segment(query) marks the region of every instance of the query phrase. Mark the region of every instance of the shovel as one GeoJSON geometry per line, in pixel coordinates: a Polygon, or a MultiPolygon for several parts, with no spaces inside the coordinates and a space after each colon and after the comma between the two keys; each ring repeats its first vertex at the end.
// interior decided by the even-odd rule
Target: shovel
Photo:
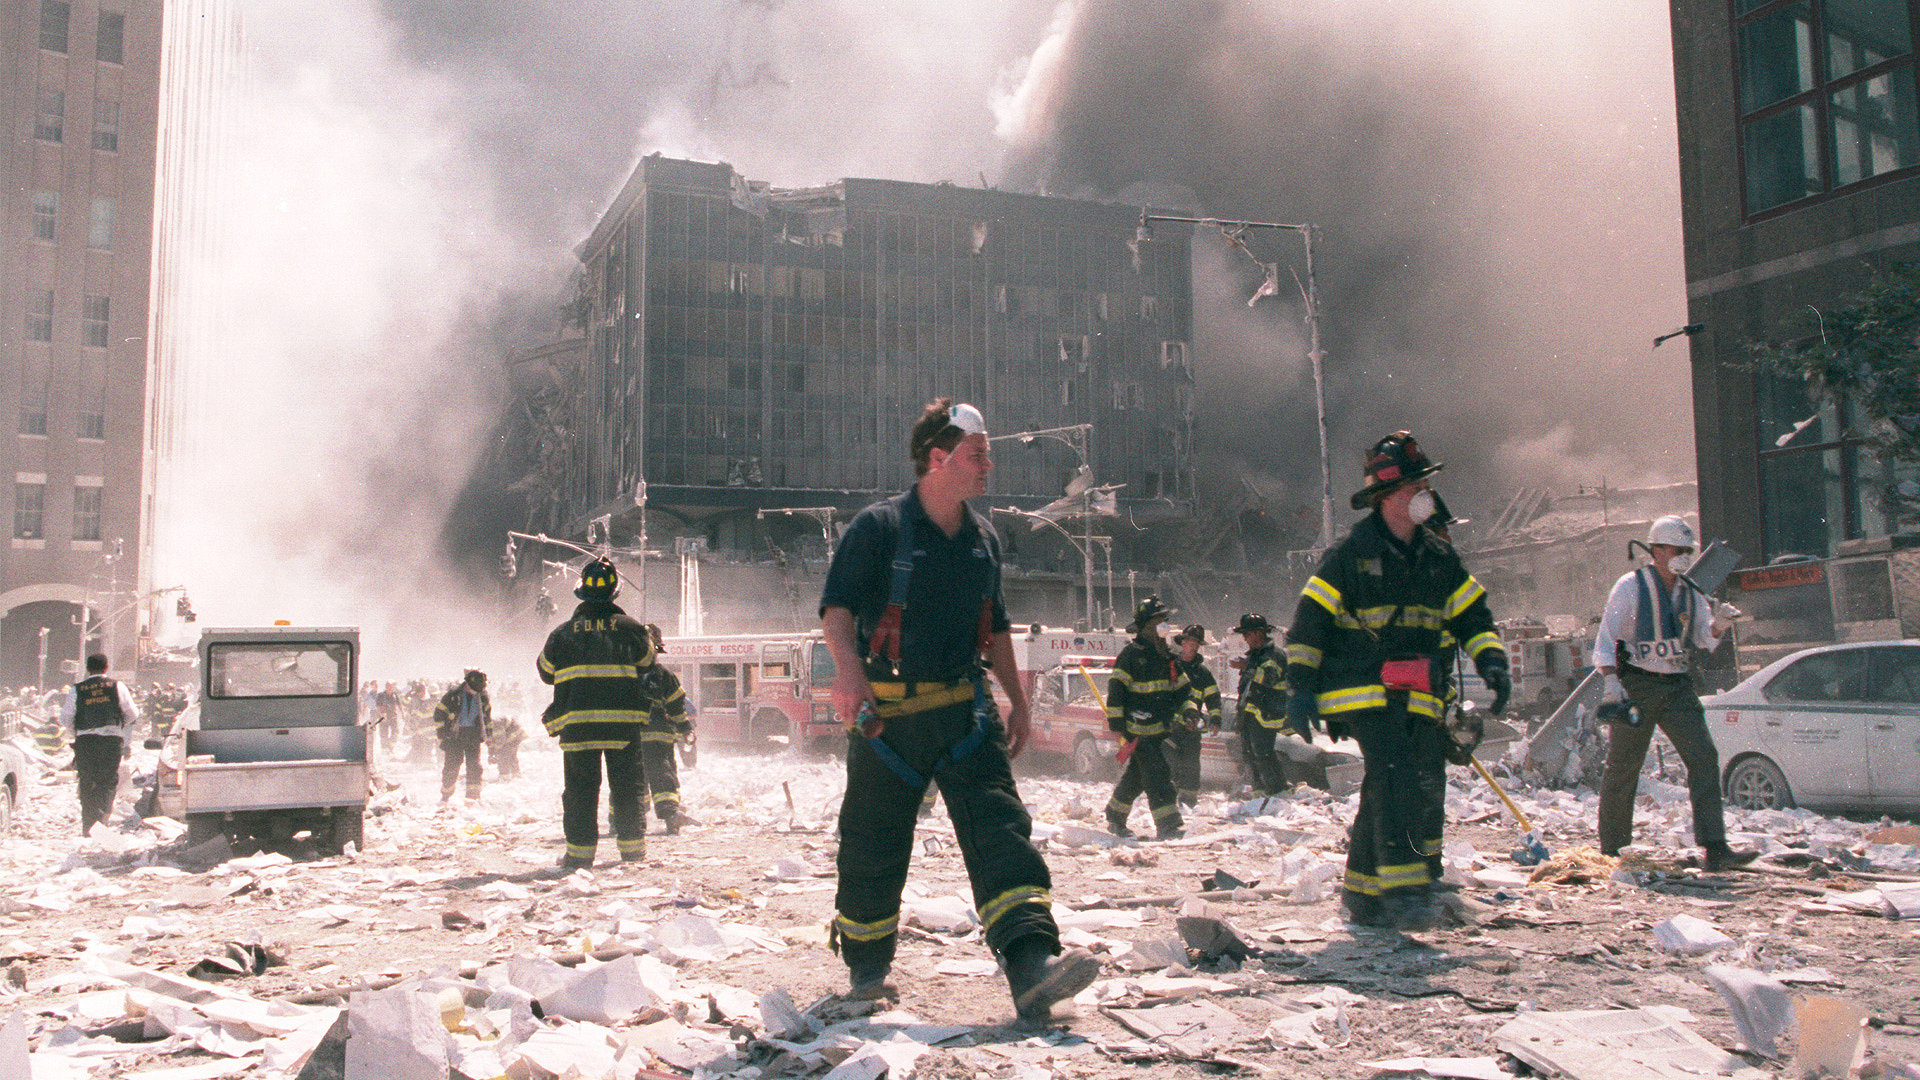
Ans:
{"type": "Polygon", "coordinates": [[[1511,853],[1511,858],[1519,865],[1537,865],[1551,857],[1551,852],[1537,837],[1529,820],[1502,788],[1484,765],[1475,757],[1471,762],[1473,768],[1489,785],[1521,827],[1520,846],[1511,853]]]}

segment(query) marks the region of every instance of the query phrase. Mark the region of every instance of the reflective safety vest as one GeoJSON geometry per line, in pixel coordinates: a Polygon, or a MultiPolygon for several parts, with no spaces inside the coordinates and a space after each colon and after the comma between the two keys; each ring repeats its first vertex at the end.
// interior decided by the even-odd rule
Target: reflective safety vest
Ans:
{"type": "MultiPolygon", "coordinates": [[[[1671,591],[1662,588],[1652,567],[1640,567],[1634,574],[1637,593],[1637,606],[1632,640],[1620,642],[1626,661],[1636,667],[1649,668],[1661,660],[1670,665],[1685,665],[1688,660],[1688,640],[1692,612],[1677,611],[1671,591]]],[[[1692,597],[1689,592],[1684,594],[1690,601],[1692,597]]]]}

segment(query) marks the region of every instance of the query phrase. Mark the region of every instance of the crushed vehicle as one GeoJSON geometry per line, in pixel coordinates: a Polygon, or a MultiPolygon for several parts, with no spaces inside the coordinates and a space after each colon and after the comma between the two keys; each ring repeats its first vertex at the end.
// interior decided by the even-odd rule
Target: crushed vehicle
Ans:
{"type": "Polygon", "coordinates": [[[221,835],[280,847],[303,834],[324,851],[337,852],[361,842],[370,775],[356,689],[359,636],[356,628],[300,628],[280,625],[264,628],[208,628],[199,643],[199,700],[181,713],[162,747],[157,794],[159,812],[185,821],[191,843],[221,835]]]}

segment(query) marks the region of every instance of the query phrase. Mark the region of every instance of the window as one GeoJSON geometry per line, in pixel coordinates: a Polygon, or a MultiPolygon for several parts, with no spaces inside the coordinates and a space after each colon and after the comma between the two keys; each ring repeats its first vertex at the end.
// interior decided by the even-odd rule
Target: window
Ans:
{"type": "Polygon", "coordinates": [[[120,102],[106,99],[96,99],[94,105],[94,128],[92,145],[94,150],[117,153],[120,117],[120,102]]]}
{"type": "Polygon", "coordinates": [[[1920,166],[1920,106],[1916,102],[1912,17],[1909,5],[1878,0],[1740,0],[1735,17],[1738,100],[1746,208],[1749,215],[1844,188],[1895,171],[1920,166]]]}
{"type": "Polygon", "coordinates": [[[59,0],[42,0],[41,9],[39,43],[40,49],[63,54],[67,53],[69,44],[70,4],[59,0]]]}
{"type": "Polygon", "coordinates": [[[1866,649],[1842,649],[1808,656],[1781,671],[1764,687],[1763,694],[1770,703],[1800,703],[1854,701],[1865,700],[1867,692],[1867,662],[1866,649]]]}
{"type": "Polygon", "coordinates": [[[45,356],[27,355],[23,361],[21,375],[21,398],[19,418],[19,434],[29,436],[45,436],[47,432],[47,416],[50,393],[50,360],[45,356]]]}
{"type": "Polygon", "coordinates": [[[34,138],[50,142],[62,142],[64,132],[64,91],[41,89],[38,94],[34,138]]]}
{"type": "Polygon", "coordinates": [[[56,225],[59,203],[59,192],[36,190],[33,194],[31,226],[30,234],[32,239],[53,242],[56,237],[56,225]]]}
{"type": "Polygon", "coordinates": [[[89,246],[96,249],[108,249],[112,247],[116,210],[116,202],[112,199],[97,198],[92,201],[89,223],[89,246]]]}
{"type": "Polygon", "coordinates": [[[105,432],[106,378],[107,363],[105,353],[83,354],[80,365],[76,422],[76,438],[102,440],[105,432]]]}
{"type": "Polygon", "coordinates": [[[208,696],[213,698],[344,697],[354,694],[355,680],[352,644],[342,641],[313,641],[293,643],[216,642],[208,645],[208,696]]]}
{"type": "Polygon", "coordinates": [[[123,62],[125,14],[101,9],[98,15],[96,46],[96,57],[98,61],[118,64],[123,62]]]}
{"type": "Polygon", "coordinates": [[[1920,704],[1920,648],[1894,646],[1871,649],[1871,678],[1869,684],[1868,700],[1881,703],[1920,704]]]}
{"type": "Polygon", "coordinates": [[[1870,444],[1862,437],[1850,403],[1815,405],[1804,383],[1759,375],[1756,379],[1762,530],[1766,559],[1792,554],[1826,557],[1837,553],[1839,541],[1890,535],[1917,527],[1911,500],[1902,496],[1920,483],[1920,467],[1910,463],[1883,463],[1875,458],[1870,444]]]}
{"type": "Polygon", "coordinates": [[[105,348],[108,344],[108,330],[109,298],[105,296],[88,295],[83,297],[82,327],[82,343],[89,347],[105,348]]]}
{"type": "Polygon", "coordinates": [[[74,493],[72,539],[80,541],[98,541],[102,538],[101,527],[102,488],[98,485],[76,486],[74,493]]]}
{"type": "Polygon", "coordinates": [[[54,305],[52,290],[42,290],[37,295],[29,294],[25,318],[25,336],[28,341],[52,342],[53,305],[54,305]]]}
{"type": "Polygon", "coordinates": [[[28,540],[43,540],[45,481],[32,482],[16,480],[15,503],[14,538],[28,540]]]}

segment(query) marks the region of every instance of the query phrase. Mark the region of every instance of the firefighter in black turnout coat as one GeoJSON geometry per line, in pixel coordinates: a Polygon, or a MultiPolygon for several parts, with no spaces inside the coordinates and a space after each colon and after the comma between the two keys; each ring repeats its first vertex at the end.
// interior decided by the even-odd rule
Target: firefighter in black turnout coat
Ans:
{"type": "Polygon", "coordinates": [[[1274,628],[1262,613],[1246,613],[1234,627],[1246,643],[1248,651],[1239,661],[1237,724],[1252,786],[1265,797],[1279,794],[1287,788],[1286,770],[1276,750],[1277,739],[1287,725],[1287,683],[1284,671],[1284,660],[1271,639],[1274,628]]]}
{"type": "Polygon", "coordinates": [[[645,855],[644,819],[640,801],[643,779],[640,738],[655,702],[660,704],[669,718],[684,717],[684,693],[674,673],[656,662],[653,641],[645,627],[612,602],[618,590],[618,575],[611,561],[597,559],[584,566],[575,595],[582,601],[569,618],[551,632],[536,664],[542,681],[555,687],[553,700],[542,718],[547,731],[558,740],[563,753],[563,826],[567,847],[559,865],[565,870],[591,866],[597,846],[599,793],[603,761],[617,849],[622,861],[640,861],[645,855]]]}
{"type": "Polygon", "coordinates": [[[1176,661],[1187,677],[1197,711],[1193,716],[1193,722],[1178,724],[1168,737],[1166,748],[1178,801],[1182,807],[1191,808],[1196,805],[1201,784],[1202,731],[1208,730],[1218,731],[1222,724],[1222,704],[1218,682],[1200,652],[1205,643],[1205,628],[1198,623],[1186,627],[1171,639],[1176,661]]]}
{"type": "Polygon", "coordinates": [[[1145,792],[1159,840],[1181,837],[1183,825],[1165,745],[1170,734],[1196,712],[1190,681],[1161,636],[1158,628],[1174,611],[1152,595],[1138,605],[1128,628],[1135,636],[1114,660],[1106,697],[1106,718],[1109,728],[1122,736],[1126,765],[1105,810],[1110,832],[1122,837],[1133,836],[1127,822],[1133,801],[1145,792]]]}
{"type": "Polygon", "coordinates": [[[1288,642],[1289,725],[1306,738],[1320,719],[1345,726],[1360,745],[1366,768],[1349,845],[1343,898],[1353,921],[1411,931],[1436,926],[1431,857],[1440,850],[1442,822],[1426,812],[1436,785],[1443,786],[1448,737],[1440,723],[1446,689],[1439,667],[1445,633],[1457,641],[1494,694],[1491,711],[1502,712],[1511,691],[1507,660],[1481,585],[1465,570],[1450,543],[1422,524],[1435,512],[1429,477],[1442,466],[1429,460],[1409,432],[1400,431],[1379,440],[1365,456],[1365,487],[1351,498],[1352,508],[1372,511],[1330,550],[1303,590],[1288,642]]]}
{"type": "MultiPolygon", "coordinates": [[[[651,710],[647,724],[640,734],[642,767],[651,805],[668,835],[676,835],[687,822],[681,811],[681,802],[675,755],[676,744],[692,732],[692,721],[684,707],[684,692],[679,697],[680,707],[670,711],[666,703],[656,700],[651,710]]],[[[662,633],[656,624],[648,623],[646,627],[657,655],[666,652],[662,633]]]]}
{"type": "Polygon", "coordinates": [[[1057,929],[1050,911],[1050,871],[1030,840],[1031,820],[1016,790],[1009,763],[1029,738],[1030,722],[999,589],[999,538],[965,500],[983,494],[991,462],[984,419],[975,407],[942,399],[928,405],[911,432],[910,453],[918,479],[910,491],[867,508],[855,517],[835,550],[820,603],[824,636],[836,664],[832,693],[836,714],[849,725],[846,790],[839,818],[838,882],[829,939],[849,968],[850,997],[870,1000],[898,996],[889,977],[918,809],[928,785],[937,779],[966,866],[987,945],[1003,960],[1019,1018],[1043,1021],[1054,1005],[1092,984],[1100,962],[1080,948],[1061,956],[1057,929]],[[990,663],[1010,703],[1005,724],[984,682],[982,656],[990,663]]]}

